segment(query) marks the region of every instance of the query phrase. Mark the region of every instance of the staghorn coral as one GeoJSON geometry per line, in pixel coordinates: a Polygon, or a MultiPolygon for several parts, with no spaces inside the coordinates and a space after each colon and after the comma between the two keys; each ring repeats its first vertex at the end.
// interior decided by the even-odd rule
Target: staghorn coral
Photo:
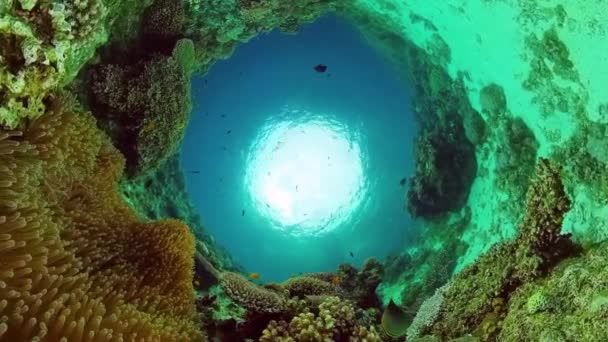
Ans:
{"type": "Polygon", "coordinates": [[[123,158],[97,129],[90,114],[73,112],[54,101],[51,111],[30,123],[23,131],[0,131],[0,237],[0,317],[0,339],[17,341],[34,339],[78,341],[86,337],[101,340],[132,340],[142,338],[153,340],[182,341],[204,339],[195,322],[192,276],[194,241],[186,226],[177,221],[170,220],[153,223],[142,223],[131,209],[126,206],[117,193],[117,180],[122,175],[123,158]]]}
{"type": "Polygon", "coordinates": [[[284,311],[286,306],[286,298],[274,291],[262,288],[252,283],[242,276],[236,273],[230,272],[223,272],[220,276],[220,283],[230,297],[240,305],[254,312],[261,313],[278,313],[284,311]]]}
{"type": "Polygon", "coordinates": [[[570,201],[565,194],[560,174],[560,168],[552,165],[545,159],[540,159],[527,193],[526,214],[521,222],[515,239],[494,246],[474,263],[468,266],[452,280],[449,289],[443,293],[444,301],[440,312],[431,330],[433,335],[445,338],[455,338],[471,332],[485,320],[502,315],[493,308],[493,303],[507,301],[512,293],[519,287],[545,274],[559,261],[577,252],[579,248],[570,239],[570,234],[560,235],[563,218],[570,207],[570,201]]]}

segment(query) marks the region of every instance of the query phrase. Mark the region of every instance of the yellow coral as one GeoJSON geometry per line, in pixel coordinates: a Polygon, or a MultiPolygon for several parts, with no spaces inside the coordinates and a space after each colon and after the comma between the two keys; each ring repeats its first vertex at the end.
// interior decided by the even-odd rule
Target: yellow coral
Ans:
{"type": "Polygon", "coordinates": [[[164,221],[156,223],[142,223],[120,198],[116,190],[124,163],[123,158],[97,129],[91,115],[83,113],[73,113],[57,108],[32,122],[24,131],[0,131],[0,261],[0,340],[17,341],[40,339],[51,341],[67,340],[128,341],[137,339],[171,341],[201,340],[204,336],[198,329],[195,317],[192,276],[194,241],[186,226],[176,221],[164,221]]]}

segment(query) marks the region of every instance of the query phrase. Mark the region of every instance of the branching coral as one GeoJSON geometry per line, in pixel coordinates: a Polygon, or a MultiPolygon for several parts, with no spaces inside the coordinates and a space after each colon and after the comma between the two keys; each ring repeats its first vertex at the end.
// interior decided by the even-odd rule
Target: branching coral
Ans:
{"type": "Polygon", "coordinates": [[[288,323],[284,320],[278,321],[271,321],[263,332],[260,341],[282,341],[286,342],[297,341],[371,341],[380,341],[380,337],[372,326],[370,329],[356,325],[355,310],[351,303],[334,296],[329,296],[319,306],[317,315],[311,312],[303,312],[296,316],[288,323]]]}
{"type": "Polygon", "coordinates": [[[92,117],[85,113],[74,113],[55,102],[52,111],[31,122],[24,131],[0,131],[0,237],[0,322],[0,338],[15,341],[43,338],[50,341],[65,339],[77,341],[87,338],[102,340],[133,340],[137,338],[172,341],[200,340],[202,336],[195,323],[194,299],[191,282],[192,276],[194,241],[186,226],[173,220],[142,224],[117,194],[117,180],[122,175],[123,159],[98,130],[92,117]]]}

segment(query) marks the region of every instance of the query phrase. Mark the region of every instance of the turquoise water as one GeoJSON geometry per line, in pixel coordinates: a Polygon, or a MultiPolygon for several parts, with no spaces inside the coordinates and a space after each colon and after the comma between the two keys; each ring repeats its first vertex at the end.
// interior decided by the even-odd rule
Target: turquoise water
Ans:
{"type": "Polygon", "coordinates": [[[371,48],[346,21],[328,16],[304,27],[298,35],[285,35],[275,30],[240,46],[228,60],[216,63],[207,75],[194,78],[192,86],[194,109],[183,146],[182,164],[186,174],[188,190],[208,229],[220,245],[224,246],[236,260],[250,271],[260,273],[263,281],[280,281],[293,274],[334,270],[341,262],[360,264],[368,257],[382,257],[399,251],[415,234],[415,225],[403,208],[405,190],[400,184],[401,179],[413,173],[413,137],[416,130],[410,107],[410,90],[378,53],[371,48]],[[313,69],[318,64],[327,65],[324,74],[313,69]]]}

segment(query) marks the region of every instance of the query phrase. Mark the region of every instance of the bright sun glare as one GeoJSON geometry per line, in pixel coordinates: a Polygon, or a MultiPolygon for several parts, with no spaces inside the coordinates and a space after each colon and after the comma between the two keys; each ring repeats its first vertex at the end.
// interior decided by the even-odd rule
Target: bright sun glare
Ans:
{"type": "Polygon", "coordinates": [[[271,219],[275,227],[295,235],[318,235],[336,228],[342,223],[349,219],[353,212],[361,203],[367,188],[364,173],[364,157],[361,150],[359,136],[343,125],[327,117],[298,110],[288,110],[279,117],[270,120],[260,132],[249,152],[245,182],[254,205],[263,215],[271,219]]]}

